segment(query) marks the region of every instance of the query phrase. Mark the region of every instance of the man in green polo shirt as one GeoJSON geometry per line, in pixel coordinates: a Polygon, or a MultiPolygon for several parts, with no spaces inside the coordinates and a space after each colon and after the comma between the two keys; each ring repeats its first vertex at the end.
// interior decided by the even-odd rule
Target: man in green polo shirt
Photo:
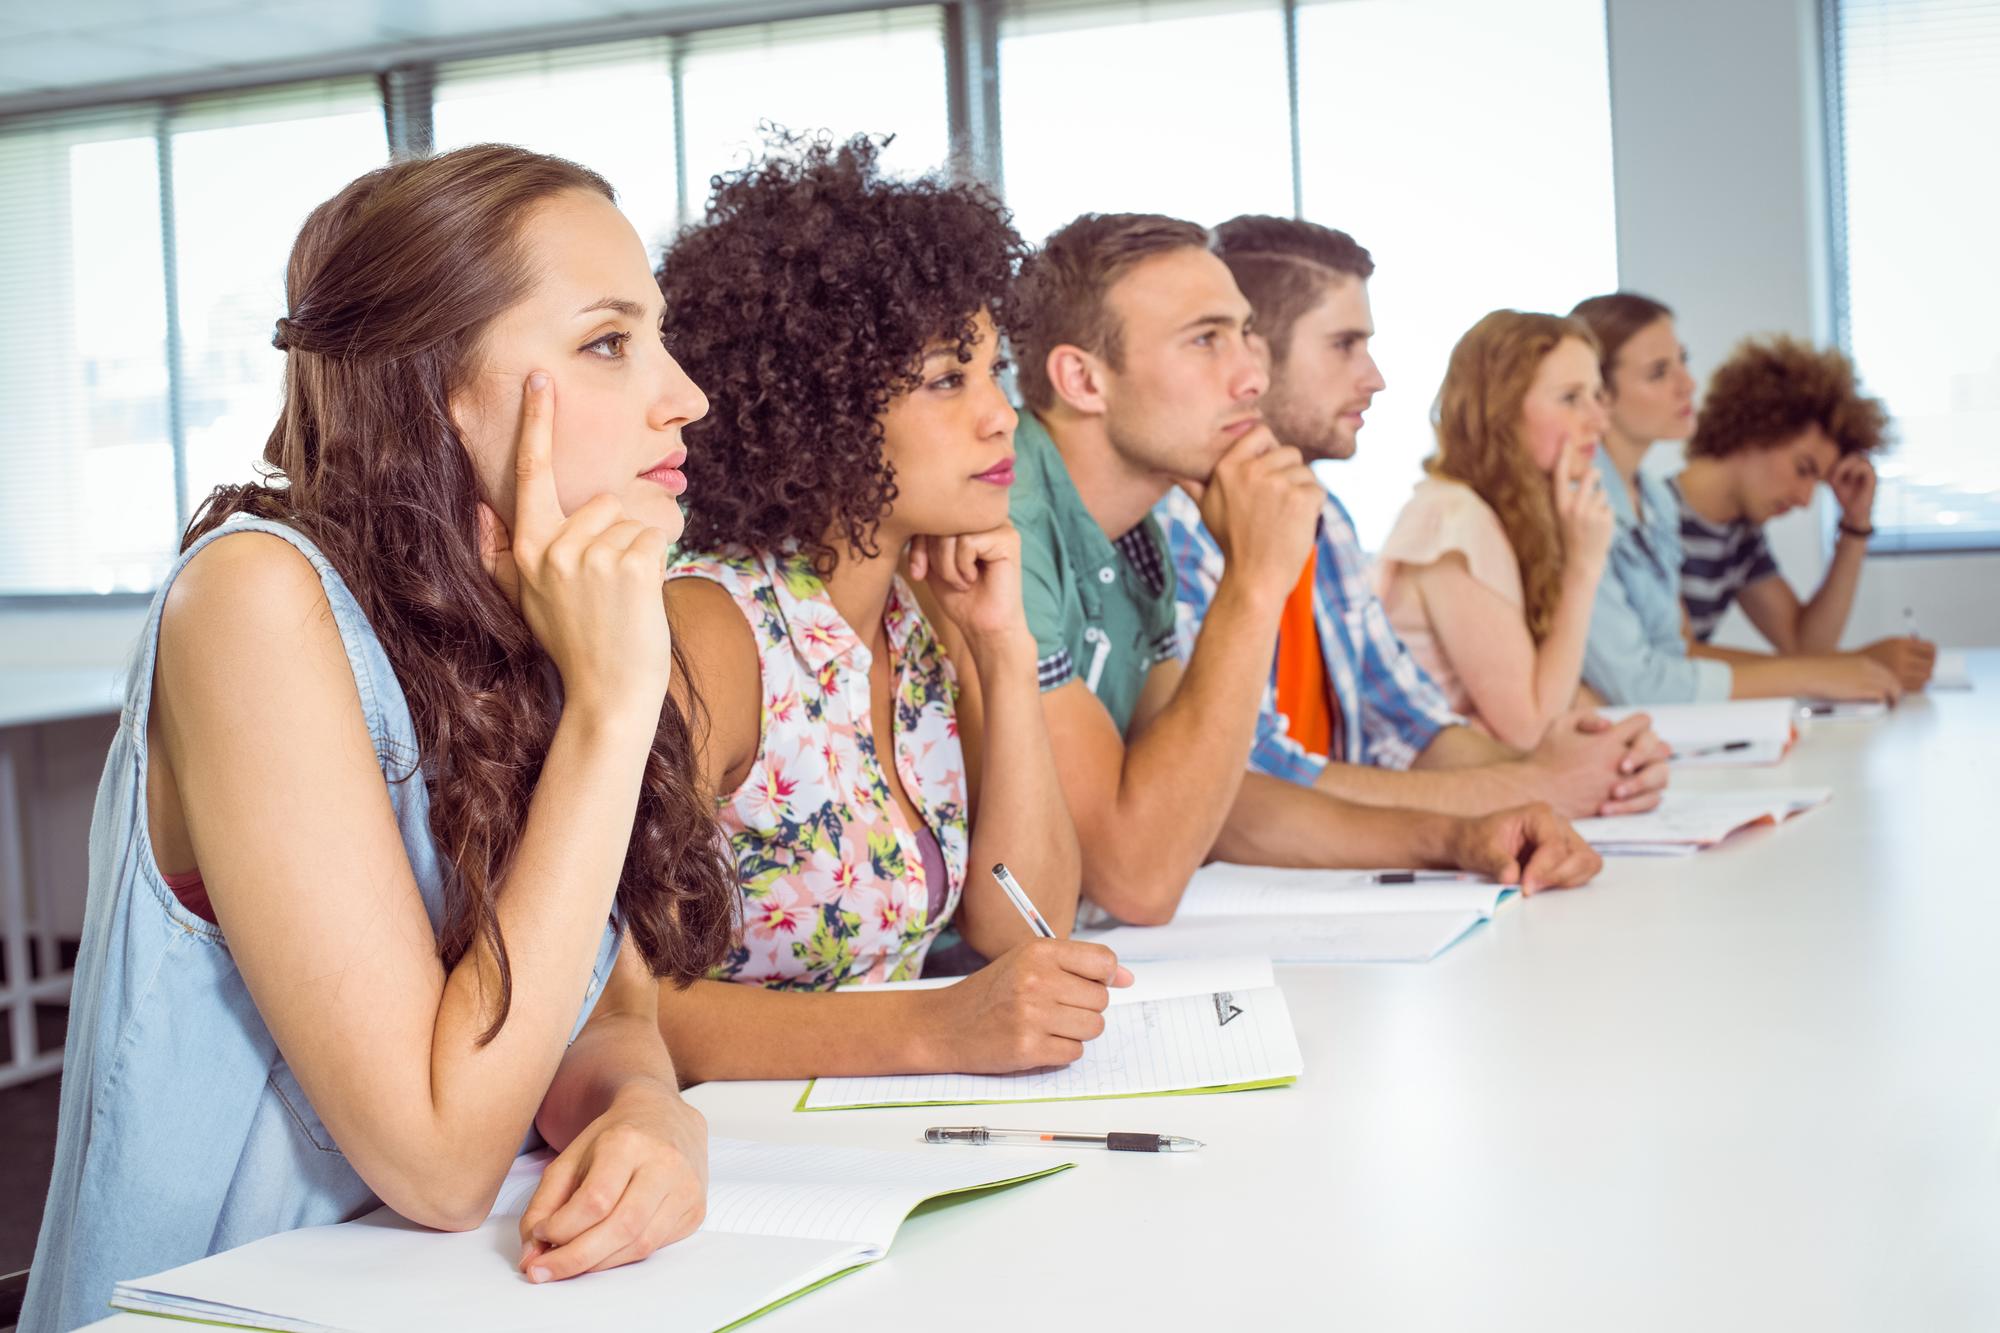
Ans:
{"type": "Polygon", "coordinates": [[[1084,894],[1116,918],[1142,925],[1170,920],[1193,870],[1211,857],[1255,864],[1464,868],[1519,882],[1526,891],[1583,883],[1601,866],[1597,855],[1545,805],[1474,818],[1352,804],[1324,792],[1247,771],[1284,603],[1312,549],[1323,492],[1297,450],[1279,445],[1260,420],[1267,362],[1249,325],[1250,308],[1200,226],[1154,215],[1085,215],[1057,232],[1024,267],[1013,325],[1023,398],[1011,516],[1022,538],[1023,583],[1049,731],[1084,857],[1084,894]],[[1176,661],[1173,568],[1151,508],[1176,483],[1187,489],[1228,560],[1189,660],[1176,661]]]}

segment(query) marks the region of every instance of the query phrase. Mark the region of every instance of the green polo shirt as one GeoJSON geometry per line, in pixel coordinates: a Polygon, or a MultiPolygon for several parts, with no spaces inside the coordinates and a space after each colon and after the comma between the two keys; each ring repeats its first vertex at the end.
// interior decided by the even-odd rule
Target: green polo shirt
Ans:
{"type": "Polygon", "coordinates": [[[1040,688],[1045,692],[1081,678],[1124,733],[1128,730],[1143,686],[1153,666],[1176,657],[1176,610],[1172,566],[1164,536],[1151,514],[1115,541],[1107,536],[1086,508],[1052,439],[1033,413],[1023,408],[1015,435],[1016,477],[1010,500],[1011,521],[1021,536],[1023,589],[1028,623],[1036,639],[1040,688]]]}

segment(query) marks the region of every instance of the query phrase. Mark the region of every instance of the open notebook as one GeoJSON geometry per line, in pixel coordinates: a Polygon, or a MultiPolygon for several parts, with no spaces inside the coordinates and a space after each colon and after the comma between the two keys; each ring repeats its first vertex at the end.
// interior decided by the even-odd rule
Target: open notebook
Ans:
{"type": "Polygon", "coordinates": [[[1753,766],[1775,764],[1783,759],[1797,740],[1796,720],[1799,704],[1791,698],[1728,701],[1702,704],[1671,704],[1599,709],[1603,715],[1616,720],[1640,711],[1650,716],[1654,732],[1672,749],[1674,763],[1686,766],[1753,766]]]}
{"type": "Polygon", "coordinates": [[[926,1199],[1027,1180],[1073,1166],[1067,1161],[1024,1175],[979,1149],[906,1152],[713,1140],[707,1218],[698,1232],[639,1263],[552,1284],[532,1285],[518,1274],[518,1220],[552,1154],[541,1152],[517,1158],[488,1220],[472,1232],[444,1233],[424,1229],[384,1208],[350,1223],[285,1232],[157,1275],[118,1284],[111,1303],[119,1309],[285,1333],[342,1330],[399,1333],[462,1327],[488,1333],[549,1329],[644,1328],[650,1333],[711,1333],[753,1317],[883,1257],[907,1214],[926,1199]]]}
{"type": "Polygon", "coordinates": [[[1172,923],[1156,927],[1121,926],[1079,935],[1106,944],[1125,961],[1260,953],[1282,963],[1428,962],[1490,916],[1513,889],[1477,878],[1452,876],[1387,886],[1373,882],[1378,872],[1289,869],[1218,863],[1203,867],[1191,880],[1172,923]]]}
{"type": "Polygon", "coordinates": [[[1134,968],[1135,986],[1112,991],[1103,1033],[1085,1045],[1083,1057],[1067,1066],[1002,1075],[924,1074],[821,1078],[810,1083],[795,1109],[802,1111],[1108,1098],[1246,1090],[1293,1083],[1302,1070],[1302,1061],[1289,1013],[1267,958],[1235,958],[1134,968]]]}
{"type": "Polygon", "coordinates": [[[1668,790],[1655,810],[1637,814],[1575,820],[1576,831],[1603,855],[1685,855],[1716,845],[1741,829],[1762,824],[1778,824],[1828,801],[1833,793],[1827,787],[1717,793],[1690,793],[1668,790]]]}

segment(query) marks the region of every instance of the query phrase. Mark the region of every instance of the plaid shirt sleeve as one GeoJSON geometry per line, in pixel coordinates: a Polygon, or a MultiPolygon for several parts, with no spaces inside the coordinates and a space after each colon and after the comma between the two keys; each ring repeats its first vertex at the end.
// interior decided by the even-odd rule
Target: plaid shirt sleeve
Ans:
{"type": "Polygon", "coordinates": [[[1410,653],[1389,622],[1385,610],[1371,592],[1362,614],[1363,638],[1357,676],[1359,681],[1360,751],[1357,761],[1382,768],[1408,769],[1444,728],[1466,724],[1451,708],[1441,689],[1410,653]]]}
{"type": "MultiPolygon", "coordinates": [[[[1194,642],[1216,591],[1225,562],[1221,549],[1202,523],[1194,502],[1176,487],[1160,503],[1155,513],[1166,535],[1176,574],[1176,611],[1180,658],[1184,661],[1192,654],[1194,642]]],[[[1311,785],[1327,762],[1290,738],[1285,717],[1276,710],[1274,688],[1266,682],[1249,761],[1252,770],[1302,785],[1311,785]]]]}

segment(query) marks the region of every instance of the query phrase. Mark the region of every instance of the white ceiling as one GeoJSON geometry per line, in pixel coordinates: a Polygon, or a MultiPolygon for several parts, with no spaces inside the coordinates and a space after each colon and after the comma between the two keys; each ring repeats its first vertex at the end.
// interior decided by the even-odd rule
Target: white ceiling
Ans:
{"type": "Polygon", "coordinates": [[[0,0],[0,114],[57,99],[68,102],[95,88],[113,94],[128,86],[242,82],[245,74],[264,68],[392,62],[398,53],[536,31],[553,36],[657,19],[728,23],[733,10],[746,20],[770,17],[774,11],[829,7],[802,3],[729,4],[722,0],[0,0]]]}

